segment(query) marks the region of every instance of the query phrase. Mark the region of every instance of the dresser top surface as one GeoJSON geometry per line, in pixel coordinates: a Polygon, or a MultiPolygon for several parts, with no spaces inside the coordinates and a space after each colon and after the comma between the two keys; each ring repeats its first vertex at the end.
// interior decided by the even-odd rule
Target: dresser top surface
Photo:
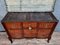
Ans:
{"type": "Polygon", "coordinates": [[[40,22],[47,21],[47,22],[56,21],[55,17],[51,15],[54,15],[52,13],[48,13],[38,12],[8,12],[4,18],[3,18],[2,22],[20,22],[29,21],[27,22],[32,21],[36,21],[40,22]]]}

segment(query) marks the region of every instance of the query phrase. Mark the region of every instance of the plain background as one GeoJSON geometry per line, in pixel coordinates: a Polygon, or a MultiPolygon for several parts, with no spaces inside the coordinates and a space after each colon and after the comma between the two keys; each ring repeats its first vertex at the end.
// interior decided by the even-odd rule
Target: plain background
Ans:
{"type": "MultiPolygon", "coordinates": [[[[1,21],[6,14],[7,13],[5,4],[4,0],[0,0],[0,31],[4,31],[4,29],[1,23],[1,21]]],[[[56,18],[60,21],[60,4],[60,0],[56,0],[55,8],[53,13],[56,18]]],[[[60,22],[59,22],[56,28],[55,27],[55,31],[60,31],[60,22]]]]}

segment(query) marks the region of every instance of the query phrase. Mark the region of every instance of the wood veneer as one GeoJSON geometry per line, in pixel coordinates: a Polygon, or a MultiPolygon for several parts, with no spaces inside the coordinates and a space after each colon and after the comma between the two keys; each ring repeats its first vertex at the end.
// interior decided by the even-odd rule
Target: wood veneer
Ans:
{"type": "Polygon", "coordinates": [[[17,12],[8,12],[6,16],[4,17],[2,21],[1,21],[9,37],[9,39],[12,43],[13,42],[12,39],[16,39],[17,37],[17,39],[22,38],[47,38],[48,40],[47,39],[48,43],[51,38],[51,36],[58,22],[58,21],[55,17],[51,12],[44,12],[46,13],[42,12],[19,12],[21,13],[17,12]]]}

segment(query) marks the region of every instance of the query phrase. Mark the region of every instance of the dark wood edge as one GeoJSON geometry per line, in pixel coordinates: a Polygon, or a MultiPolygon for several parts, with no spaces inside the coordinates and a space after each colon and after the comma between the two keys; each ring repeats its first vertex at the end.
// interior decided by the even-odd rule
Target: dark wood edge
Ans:
{"type": "Polygon", "coordinates": [[[1,32],[6,32],[4,31],[0,31],[1,32]]]}
{"type": "Polygon", "coordinates": [[[40,39],[47,39],[49,37],[24,37],[20,38],[11,38],[14,39],[35,39],[33,38],[40,39]]]}
{"type": "Polygon", "coordinates": [[[50,13],[52,18],[56,20],[56,22],[59,22],[59,20],[55,17],[53,13],[50,13]]]}
{"type": "Polygon", "coordinates": [[[58,22],[54,22],[56,23],[54,24],[52,29],[51,30],[50,34],[49,35],[50,38],[51,36],[54,31],[56,26],[57,26],[58,22]]]}
{"type": "MultiPolygon", "coordinates": [[[[7,12],[3,19],[1,20],[1,23],[3,23],[3,20],[6,16],[8,13],[7,12]]],[[[3,25],[3,24],[2,24],[3,25]]]]}
{"type": "Polygon", "coordinates": [[[6,28],[4,23],[2,23],[3,26],[8,35],[10,36],[8,31],[7,28],[6,28]]]}
{"type": "Polygon", "coordinates": [[[7,33],[8,37],[12,44],[12,41],[13,43],[11,35],[9,33],[7,28],[6,28],[4,23],[1,24],[3,25],[5,30],[7,33]]]}

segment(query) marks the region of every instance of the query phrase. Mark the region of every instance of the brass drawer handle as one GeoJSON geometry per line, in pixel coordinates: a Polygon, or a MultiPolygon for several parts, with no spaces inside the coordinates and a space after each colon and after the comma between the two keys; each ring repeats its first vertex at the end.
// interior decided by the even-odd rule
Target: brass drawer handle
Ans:
{"type": "Polygon", "coordinates": [[[32,28],[33,27],[29,26],[29,30],[32,30],[32,28]]]}

